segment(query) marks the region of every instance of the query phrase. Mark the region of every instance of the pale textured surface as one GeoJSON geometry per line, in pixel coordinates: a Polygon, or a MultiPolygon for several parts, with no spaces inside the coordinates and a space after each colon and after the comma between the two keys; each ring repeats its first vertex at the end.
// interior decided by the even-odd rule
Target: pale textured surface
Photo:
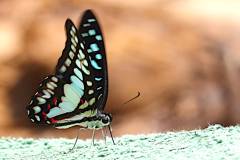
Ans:
{"type": "Polygon", "coordinates": [[[174,159],[211,159],[215,160],[222,159],[240,159],[240,126],[231,127],[225,128],[219,125],[215,125],[203,130],[184,131],[173,133],[175,132],[170,132],[163,134],[135,135],[137,136],[127,135],[120,138],[115,138],[117,145],[113,145],[108,138],[106,146],[103,141],[97,141],[95,146],[91,146],[91,141],[89,140],[85,141],[81,140],[78,141],[77,146],[73,152],[67,152],[72,147],[74,140],[72,139],[37,139],[39,140],[29,139],[3,138],[0,139],[0,159],[35,159],[33,160],[42,159],[85,159],[110,159],[108,160],[117,159],[174,159]]]}

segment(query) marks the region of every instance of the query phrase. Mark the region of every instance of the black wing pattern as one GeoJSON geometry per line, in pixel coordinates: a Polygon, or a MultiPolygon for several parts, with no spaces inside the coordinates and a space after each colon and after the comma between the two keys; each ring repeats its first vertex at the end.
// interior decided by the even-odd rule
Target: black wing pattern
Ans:
{"type": "MultiPolygon", "coordinates": [[[[64,50],[63,49],[62,55],[59,59],[56,68],[56,74],[46,77],[43,81],[27,107],[28,115],[31,120],[36,123],[53,124],[61,124],[62,128],[67,128],[76,125],[74,122],[78,123],[80,119],[96,115],[98,109],[102,109],[105,104],[107,96],[107,70],[106,57],[100,29],[97,23],[92,29],[96,26],[95,32],[98,33],[95,40],[86,39],[86,35],[83,39],[81,28],[78,31],[70,19],[67,19],[65,25],[67,37],[64,50]],[[89,49],[93,51],[91,53],[89,49]],[[96,51],[100,51],[97,54],[96,51]],[[95,52],[95,55],[91,54],[95,52]]],[[[85,12],[82,21],[91,23],[96,20],[89,10],[85,12]],[[88,18],[90,13],[90,19],[88,18]]],[[[93,34],[93,32],[89,27],[88,33],[93,34]]],[[[84,25],[86,23],[80,23],[84,25]]]]}
{"type": "Polygon", "coordinates": [[[107,64],[105,48],[104,43],[103,35],[101,31],[100,26],[96,18],[91,10],[86,10],[84,13],[79,26],[79,32],[83,38],[86,46],[90,61],[91,64],[93,69],[92,70],[94,78],[94,82],[96,86],[95,91],[97,95],[97,101],[95,106],[100,110],[103,110],[105,106],[108,95],[108,75],[107,64]]]}

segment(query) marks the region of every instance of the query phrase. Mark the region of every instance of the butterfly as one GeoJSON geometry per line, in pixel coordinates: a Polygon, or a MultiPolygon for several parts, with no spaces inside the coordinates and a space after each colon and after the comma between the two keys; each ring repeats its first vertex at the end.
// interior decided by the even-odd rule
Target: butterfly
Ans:
{"type": "Polygon", "coordinates": [[[67,39],[62,54],[57,63],[56,67],[55,74],[47,76],[41,83],[37,91],[32,97],[30,102],[26,108],[28,116],[32,122],[39,124],[47,124],[59,129],[63,129],[75,126],[79,126],[83,128],[95,130],[105,128],[103,127],[108,127],[112,138],[112,135],[110,125],[112,121],[112,116],[104,111],[105,106],[108,94],[108,74],[106,54],[104,44],[103,36],[98,22],[95,16],[91,10],[86,10],[83,14],[79,27],[77,28],[70,19],[66,20],[65,25],[66,35],[67,39]]]}

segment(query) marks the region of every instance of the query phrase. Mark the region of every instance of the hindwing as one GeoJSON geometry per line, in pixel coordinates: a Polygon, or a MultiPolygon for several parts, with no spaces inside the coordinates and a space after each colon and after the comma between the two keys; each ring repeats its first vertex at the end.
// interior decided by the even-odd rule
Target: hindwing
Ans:
{"type": "Polygon", "coordinates": [[[91,68],[88,61],[90,61],[85,48],[83,39],[80,36],[77,29],[69,18],[65,24],[67,38],[66,43],[62,55],[59,59],[56,68],[56,74],[53,76],[47,77],[40,85],[36,94],[33,96],[31,101],[27,108],[28,110],[28,115],[31,120],[37,123],[43,123],[52,124],[59,123],[63,120],[65,120],[74,116],[81,113],[82,114],[88,110],[93,108],[96,100],[96,96],[94,92],[94,86],[93,77],[91,74],[91,68]]]}

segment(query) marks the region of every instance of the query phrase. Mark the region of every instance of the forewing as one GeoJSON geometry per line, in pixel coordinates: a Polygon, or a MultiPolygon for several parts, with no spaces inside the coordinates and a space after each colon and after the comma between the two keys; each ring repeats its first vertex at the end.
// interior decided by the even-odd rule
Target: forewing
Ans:
{"type": "Polygon", "coordinates": [[[79,26],[79,32],[82,37],[83,37],[89,58],[92,70],[92,74],[94,77],[93,81],[95,85],[94,91],[95,91],[96,96],[97,100],[95,106],[97,109],[102,110],[104,109],[108,94],[108,77],[107,62],[103,36],[98,22],[97,19],[91,10],[88,10],[84,12],[82,19],[79,26]]]}

